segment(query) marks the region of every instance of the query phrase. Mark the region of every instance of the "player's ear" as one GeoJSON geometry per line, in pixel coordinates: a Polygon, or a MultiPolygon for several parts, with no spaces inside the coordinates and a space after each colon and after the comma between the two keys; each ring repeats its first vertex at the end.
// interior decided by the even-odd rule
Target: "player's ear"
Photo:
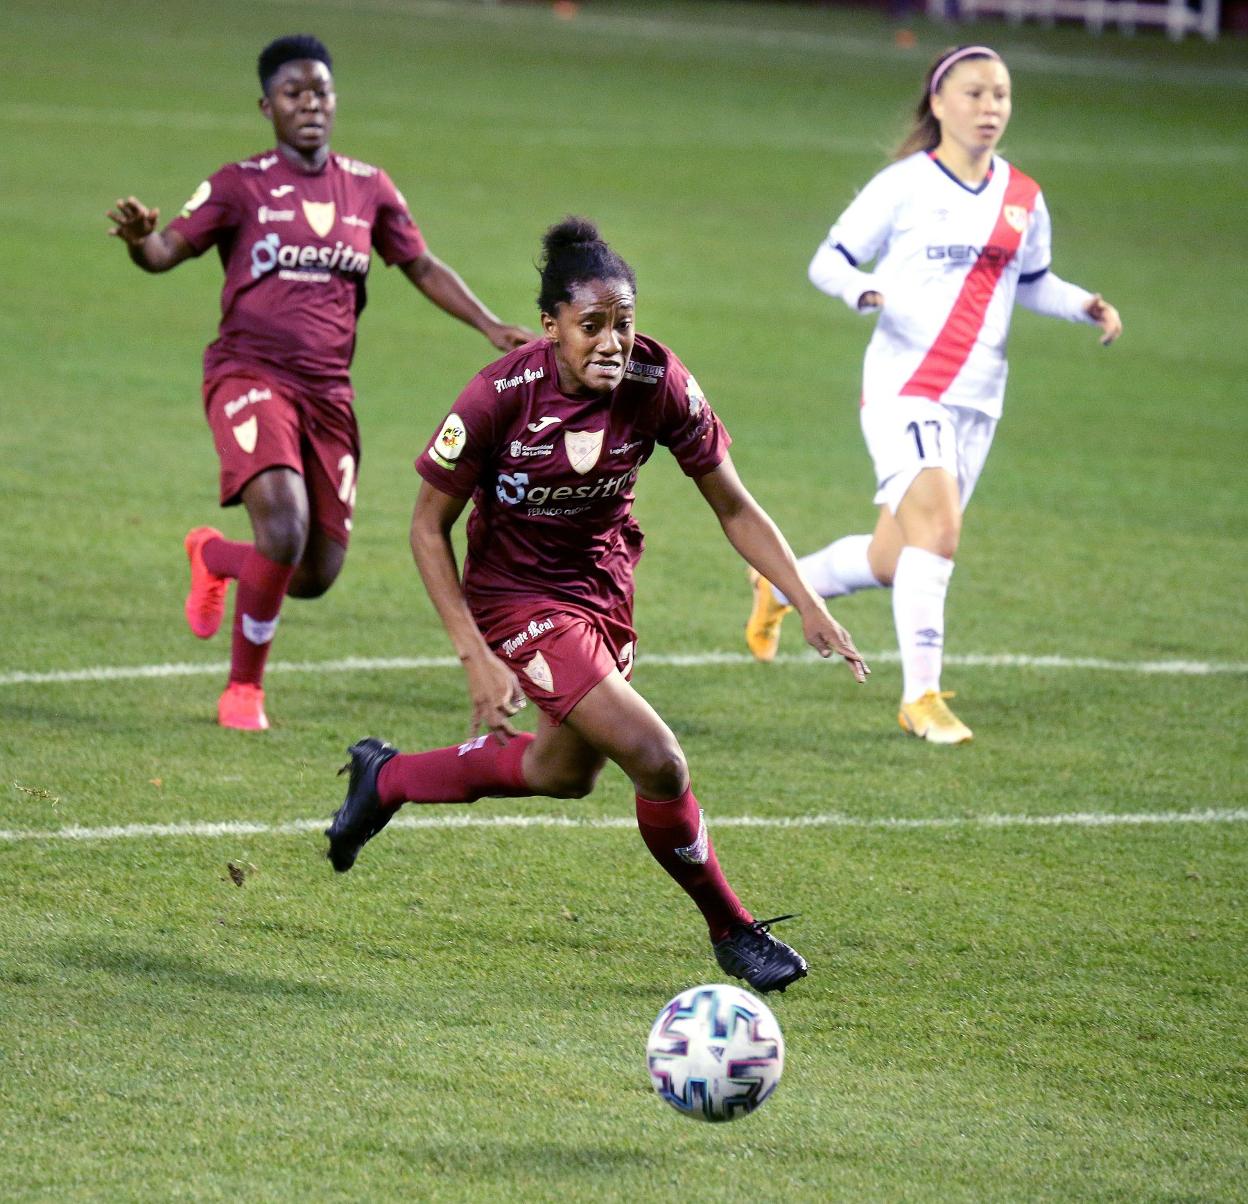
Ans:
{"type": "Polygon", "coordinates": [[[273,121],[273,112],[272,105],[266,93],[258,100],[258,107],[267,120],[273,121]]]}
{"type": "Polygon", "coordinates": [[[558,342],[558,328],[556,319],[554,316],[543,311],[541,314],[541,323],[543,332],[547,339],[556,343],[558,342]]]}

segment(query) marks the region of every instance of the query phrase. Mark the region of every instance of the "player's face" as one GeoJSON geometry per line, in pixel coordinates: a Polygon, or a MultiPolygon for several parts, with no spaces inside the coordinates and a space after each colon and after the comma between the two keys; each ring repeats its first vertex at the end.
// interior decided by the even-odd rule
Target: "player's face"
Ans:
{"type": "Polygon", "coordinates": [[[545,335],[554,345],[561,389],[568,394],[607,394],[620,384],[634,344],[634,292],[626,279],[588,281],[576,284],[568,301],[559,304],[554,315],[542,313],[542,324],[545,335]]]}
{"type": "Polygon", "coordinates": [[[314,156],[328,145],[336,106],[332,75],[324,63],[317,60],[296,60],[283,64],[270,80],[268,92],[260,101],[260,109],[272,121],[277,140],[304,156],[314,156]]]}
{"type": "Polygon", "coordinates": [[[952,142],[973,157],[994,150],[1003,135],[1011,114],[1010,77],[1004,64],[996,60],[972,59],[957,64],[947,73],[931,103],[933,113],[941,125],[942,144],[952,142]]]}

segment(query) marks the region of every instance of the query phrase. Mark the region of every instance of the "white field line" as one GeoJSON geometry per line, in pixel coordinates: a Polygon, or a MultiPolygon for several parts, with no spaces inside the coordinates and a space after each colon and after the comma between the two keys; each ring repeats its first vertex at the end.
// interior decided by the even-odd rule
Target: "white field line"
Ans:
{"type": "MultiPolygon", "coordinates": [[[[977,816],[861,818],[835,813],[812,814],[788,817],[724,816],[713,819],[713,827],[788,829],[826,828],[895,831],[967,829],[1144,827],[1194,824],[1203,825],[1248,822],[1248,808],[1212,808],[1186,812],[1122,813],[1079,812],[1046,815],[1000,814],[977,816]]],[[[195,822],[87,827],[74,826],[42,830],[0,830],[0,843],[43,840],[84,842],[176,838],[213,838],[251,836],[288,836],[323,830],[328,821],[327,817],[274,823],[251,821],[195,822]]],[[[637,824],[632,816],[614,816],[583,819],[556,815],[514,815],[492,816],[448,814],[440,810],[434,815],[399,814],[388,827],[429,830],[464,829],[577,829],[588,831],[633,830],[637,824]]]]}
{"type": "MultiPolygon", "coordinates": [[[[953,667],[1107,671],[1152,676],[1248,675],[1248,662],[1213,662],[1178,660],[1119,661],[1101,658],[1011,654],[965,654],[944,656],[944,664],[953,667]]],[[[193,676],[223,676],[229,669],[228,661],[195,663],[173,663],[127,666],[102,666],[50,671],[0,670],[0,686],[72,684],[193,676]]],[[[459,667],[456,657],[364,658],[353,657],[324,661],[290,662],[277,661],[268,665],[267,673],[324,673],[438,670],[459,667]]],[[[755,663],[748,653],[716,651],[699,653],[642,654],[637,663],[645,667],[674,667],[743,666],[755,663]]],[[[780,654],[774,663],[809,666],[824,663],[813,653],[780,654]]],[[[865,654],[868,664],[898,664],[900,654],[892,650],[865,654]]]]}

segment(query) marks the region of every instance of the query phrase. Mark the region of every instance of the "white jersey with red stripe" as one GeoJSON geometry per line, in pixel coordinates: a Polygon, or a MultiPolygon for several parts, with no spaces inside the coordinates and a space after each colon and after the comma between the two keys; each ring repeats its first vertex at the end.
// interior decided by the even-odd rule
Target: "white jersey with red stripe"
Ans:
{"type": "Polygon", "coordinates": [[[918,152],[887,167],[870,181],[832,227],[826,245],[854,266],[876,261],[871,272],[853,272],[853,300],[871,288],[884,296],[884,304],[864,360],[863,403],[904,396],[923,397],[1000,417],[1007,374],[1006,342],[1018,285],[1043,276],[1050,266],[1050,218],[1037,183],[996,155],[987,178],[977,189],[962,183],[928,152],[918,152]]]}

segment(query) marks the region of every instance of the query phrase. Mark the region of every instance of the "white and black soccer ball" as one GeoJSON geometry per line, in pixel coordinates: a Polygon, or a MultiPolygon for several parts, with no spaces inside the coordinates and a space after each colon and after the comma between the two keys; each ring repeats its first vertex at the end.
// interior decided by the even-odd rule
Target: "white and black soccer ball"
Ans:
{"type": "Polygon", "coordinates": [[[730,1121],[755,1111],[771,1096],[780,1080],[784,1061],[784,1042],[776,1017],[760,999],[735,985],[711,984],[686,989],[667,1003],[657,1017],[647,1041],[647,1065],[656,1093],[681,1114],[710,1122],[730,1121]]]}

